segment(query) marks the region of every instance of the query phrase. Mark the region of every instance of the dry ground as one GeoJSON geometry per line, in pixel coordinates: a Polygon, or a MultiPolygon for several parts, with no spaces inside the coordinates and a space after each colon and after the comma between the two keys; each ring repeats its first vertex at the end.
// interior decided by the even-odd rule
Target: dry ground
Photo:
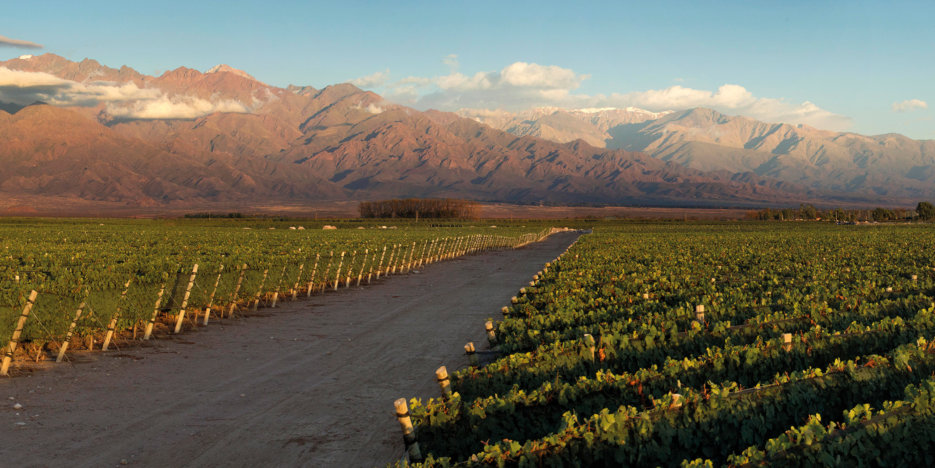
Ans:
{"type": "Polygon", "coordinates": [[[403,449],[401,434],[393,415],[392,400],[401,397],[429,397],[438,393],[433,371],[443,363],[451,370],[466,364],[462,346],[470,340],[487,349],[483,326],[546,262],[558,256],[576,237],[576,233],[559,233],[540,243],[517,250],[483,254],[432,265],[417,274],[390,277],[370,287],[346,289],[264,310],[262,316],[214,323],[205,328],[139,348],[105,353],[76,353],[73,362],[15,378],[0,379],[0,466],[179,466],[382,466],[401,457],[403,449]]]}

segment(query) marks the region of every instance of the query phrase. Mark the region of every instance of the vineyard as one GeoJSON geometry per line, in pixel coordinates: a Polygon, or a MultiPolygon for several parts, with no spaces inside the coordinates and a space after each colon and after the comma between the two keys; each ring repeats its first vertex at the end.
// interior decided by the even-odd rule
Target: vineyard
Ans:
{"type": "Polygon", "coordinates": [[[348,287],[365,285],[388,275],[406,273],[430,263],[487,250],[519,247],[550,234],[541,227],[454,225],[450,227],[435,227],[414,223],[392,226],[359,223],[322,230],[322,223],[307,227],[272,221],[98,221],[10,220],[0,224],[0,335],[4,345],[2,375],[26,361],[68,360],[68,352],[79,350],[107,350],[126,343],[207,325],[213,320],[232,317],[264,307],[275,307],[277,302],[348,287]]]}
{"type": "Polygon", "coordinates": [[[498,358],[481,366],[469,346],[469,364],[450,374],[439,368],[440,399],[397,401],[397,414],[406,436],[409,463],[424,466],[652,466],[869,465],[932,466],[935,458],[935,231],[926,226],[837,226],[816,223],[650,224],[598,225],[551,264],[546,265],[504,310],[488,336],[498,358]]]}

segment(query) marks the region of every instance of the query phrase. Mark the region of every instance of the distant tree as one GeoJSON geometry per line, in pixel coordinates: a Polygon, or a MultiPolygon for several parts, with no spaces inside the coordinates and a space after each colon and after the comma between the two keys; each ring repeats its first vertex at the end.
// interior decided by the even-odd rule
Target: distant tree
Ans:
{"type": "Polygon", "coordinates": [[[360,202],[359,209],[361,217],[369,218],[477,218],[479,211],[479,205],[475,202],[453,199],[393,199],[388,200],[365,202],[360,202]]]}
{"type": "Polygon", "coordinates": [[[926,221],[935,220],[935,206],[931,202],[919,202],[916,208],[916,212],[918,215],[919,219],[926,221]]]}
{"type": "Polygon", "coordinates": [[[877,222],[890,220],[896,218],[896,214],[891,210],[880,207],[873,209],[871,216],[872,219],[877,222]]]}
{"type": "Polygon", "coordinates": [[[817,219],[817,210],[813,205],[809,204],[800,204],[799,212],[801,217],[805,219],[817,219]]]}
{"type": "Polygon", "coordinates": [[[844,210],[840,208],[837,208],[833,210],[832,215],[834,220],[837,221],[845,221],[849,218],[847,218],[847,214],[844,210]]]}

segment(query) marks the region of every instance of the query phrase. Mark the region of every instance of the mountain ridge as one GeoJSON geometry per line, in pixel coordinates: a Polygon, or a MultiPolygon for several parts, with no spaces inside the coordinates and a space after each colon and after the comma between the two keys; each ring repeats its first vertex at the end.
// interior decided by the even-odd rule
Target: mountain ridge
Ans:
{"type": "MultiPolygon", "coordinates": [[[[608,119],[611,124],[602,128],[585,122],[572,111],[559,110],[537,120],[528,120],[528,114],[499,115],[499,120],[489,121],[497,128],[516,134],[531,134],[560,142],[582,137],[594,146],[644,152],[660,160],[676,162],[686,167],[709,171],[752,172],[758,175],[815,189],[867,197],[909,198],[935,196],[935,140],[913,140],[900,134],[887,134],[870,136],[847,132],[828,131],[800,124],[768,123],[742,116],[730,116],[705,107],[668,113],[657,118],[631,122],[608,119]],[[543,122],[553,127],[563,118],[576,120],[578,127],[585,127],[578,133],[575,126],[558,128],[550,132],[539,131],[543,122]]],[[[458,111],[462,115],[471,115],[477,111],[458,111]]]]}
{"type": "MultiPolygon", "coordinates": [[[[0,118],[0,134],[17,144],[0,147],[0,160],[16,161],[16,178],[0,175],[0,193],[8,189],[29,193],[151,205],[175,201],[184,202],[341,200],[398,197],[453,197],[512,203],[557,203],[762,206],[823,200],[832,203],[864,203],[867,195],[830,191],[746,170],[691,167],[674,150],[667,160],[637,150],[597,148],[586,137],[563,142],[502,131],[454,113],[431,110],[423,112],[384,100],[381,96],[346,83],[317,88],[307,86],[271,87],[232,67],[217,66],[204,73],[182,66],[153,78],[126,67],[110,68],[88,58],[78,63],[48,54],[0,62],[0,67],[21,72],[20,77],[46,83],[58,80],[51,91],[38,86],[34,97],[17,90],[20,99],[53,96],[58,106],[27,106],[0,118]]],[[[577,116],[599,130],[658,122],[673,116],[632,109],[610,114],[607,109],[590,109],[577,116]]],[[[4,84],[0,82],[0,101],[6,101],[4,84]]]]}

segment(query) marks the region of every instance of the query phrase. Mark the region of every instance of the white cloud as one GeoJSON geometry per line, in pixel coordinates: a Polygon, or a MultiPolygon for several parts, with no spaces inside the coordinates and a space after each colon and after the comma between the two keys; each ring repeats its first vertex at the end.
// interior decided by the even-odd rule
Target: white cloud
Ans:
{"type": "Polygon", "coordinates": [[[383,71],[379,71],[369,75],[352,80],[351,83],[360,88],[373,88],[385,84],[389,76],[389,68],[383,71]]]}
{"type": "Polygon", "coordinates": [[[59,106],[94,106],[106,103],[106,111],[113,116],[124,118],[151,119],[195,118],[215,112],[250,112],[249,107],[237,101],[216,99],[208,100],[191,96],[175,96],[171,98],[159,89],[138,87],[135,83],[117,83],[98,81],[79,82],[63,79],[47,73],[18,71],[0,67],[0,100],[25,105],[38,101],[59,106]]]}
{"type": "Polygon", "coordinates": [[[588,75],[578,75],[572,70],[555,66],[544,66],[533,63],[516,62],[501,70],[500,75],[503,82],[511,86],[530,88],[559,89],[576,89],[583,80],[587,79],[588,75]]]}
{"type": "Polygon", "coordinates": [[[213,113],[220,112],[246,113],[250,110],[240,102],[232,100],[209,101],[204,99],[189,96],[173,97],[162,95],[155,99],[135,101],[126,105],[114,104],[107,105],[107,112],[115,117],[138,119],[192,119],[213,113]]]}
{"type": "Polygon", "coordinates": [[[14,70],[4,67],[0,67],[0,85],[20,87],[41,86],[54,86],[68,83],[68,81],[47,73],[35,72],[27,72],[14,70]]]}
{"type": "Polygon", "coordinates": [[[459,69],[460,65],[457,54],[450,54],[442,58],[442,62],[449,68],[449,71],[453,73],[459,69]]]}
{"type": "Polygon", "coordinates": [[[0,36],[0,46],[14,47],[18,48],[39,49],[43,48],[43,46],[39,44],[30,41],[20,40],[9,38],[4,36],[0,36]]]}
{"type": "Polygon", "coordinates": [[[697,89],[676,85],[665,88],[625,93],[599,94],[590,95],[574,91],[590,76],[563,67],[515,61],[497,72],[479,72],[469,75],[455,71],[436,77],[410,77],[386,85],[383,91],[388,99],[422,109],[433,108],[451,111],[463,108],[520,111],[538,107],[554,107],[569,108],[638,107],[657,112],[669,110],[682,110],[697,107],[706,107],[730,114],[743,115],[768,122],[801,123],[829,130],[845,130],[851,126],[851,119],[823,109],[811,102],[791,103],[782,99],[756,96],[749,90],[739,84],[725,84],[714,90],[697,89]]]}
{"type": "Polygon", "coordinates": [[[896,112],[910,112],[916,110],[923,110],[928,108],[927,102],[917,99],[911,99],[898,102],[894,102],[892,105],[892,110],[896,112]]]}
{"type": "Polygon", "coordinates": [[[848,129],[852,123],[850,118],[826,110],[807,100],[798,104],[775,98],[758,97],[742,86],[734,84],[724,84],[715,91],[709,91],[683,87],[678,85],[663,89],[621,94],[613,94],[602,101],[603,105],[618,107],[632,106],[644,108],[652,111],[681,110],[699,107],[712,108],[724,113],[741,115],[768,122],[779,122],[797,124],[805,124],[819,128],[839,131],[848,129]]]}

